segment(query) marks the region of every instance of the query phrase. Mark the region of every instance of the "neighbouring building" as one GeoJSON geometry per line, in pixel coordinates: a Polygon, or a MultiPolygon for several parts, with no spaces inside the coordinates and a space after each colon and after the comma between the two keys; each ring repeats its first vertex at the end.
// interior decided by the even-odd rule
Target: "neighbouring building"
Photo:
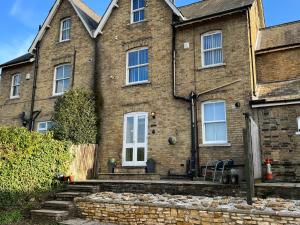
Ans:
{"type": "Polygon", "coordinates": [[[245,126],[244,112],[251,114],[259,126],[262,159],[272,158],[275,166],[275,180],[299,181],[300,171],[300,159],[298,155],[300,140],[300,108],[299,104],[300,52],[300,21],[270,27],[265,26],[263,6],[261,0],[205,0],[177,8],[171,0],[112,0],[105,13],[101,18],[80,0],[57,0],[41,28],[27,54],[2,65],[2,79],[0,85],[0,123],[28,126],[33,129],[44,132],[51,126],[51,118],[56,97],[73,88],[79,87],[93,91],[104,101],[96,107],[101,120],[99,146],[100,178],[112,178],[124,175],[124,178],[152,179],[170,176],[201,175],[201,169],[210,160],[233,159],[238,170],[243,171],[244,163],[244,149],[243,130],[245,126]],[[145,173],[146,163],[152,160],[156,165],[156,175],[145,173]],[[108,161],[117,161],[117,175],[110,174],[108,161]]]}

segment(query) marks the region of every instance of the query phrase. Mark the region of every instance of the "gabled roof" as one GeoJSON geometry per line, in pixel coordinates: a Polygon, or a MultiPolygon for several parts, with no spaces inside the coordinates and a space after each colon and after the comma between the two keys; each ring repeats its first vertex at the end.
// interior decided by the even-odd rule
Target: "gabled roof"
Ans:
{"type": "Polygon", "coordinates": [[[179,7],[179,9],[182,13],[188,20],[193,19],[205,17],[216,14],[233,10],[250,6],[254,3],[255,0],[203,0],[198,2],[190,4],[185,6],[179,7]]]}
{"type": "MultiPolygon", "coordinates": [[[[80,0],[67,0],[70,2],[80,19],[87,30],[91,37],[93,37],[93,34],[101,18],[100,16],[99,16],[91,9],[84,3],[80,0]]],[[[54,17],[59,6],[63,0],[56,0],[49,13],[42,26],[34,40],[28,52],[32,52],[35,48],[37,43],[41,40],[47,29],[47,28],[51,22],[54,17]]]]}
{"type": "Polygon", "coordinates": [[[30,62],[33,62],[34,61],[34,57],[31,53],[27,53],[23,55],[7,62],[0,65],[0,68],[2,68],[14,65],[30,62]]]}
{"type": "MultiPolygon", "coordinates": [[[[94,37],[98,37],[96,36],[100,33],[102,33],[102,31],[113,10],[114,8],[118,8],[118,4],[117,6],[118,0],[111,0],[111,1],[108,7],[99,24],[99,25],[94,34],[94,37]]],[[[182,14],[180,11],[174,4],[171,0],[164,0],[169,7],[170,7],[174,14],[181,18],[182,20],[186,20],[186,19],[182,14]]]]}
{"type": "Polygon", "coordinates": [[[276,48],[300,44],[300,20],[298,21],[292,22],[275,26],[264,28],[259,31],[259,41],[257,45],[256,51],[262,51],[264,50],[276,48]]]}

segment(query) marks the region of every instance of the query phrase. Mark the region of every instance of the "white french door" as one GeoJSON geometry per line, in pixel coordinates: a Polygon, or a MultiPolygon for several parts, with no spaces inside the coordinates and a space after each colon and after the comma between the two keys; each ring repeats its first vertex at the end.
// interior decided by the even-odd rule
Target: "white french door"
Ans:
{"type": "Polygon", "coordinates": [[[124,123],[123,146],[123,166],[146,166],[147,156],[147,143],[148,117],[148,113],[142,112],[136,112],[132,113],[124,114],[124,123]]]}

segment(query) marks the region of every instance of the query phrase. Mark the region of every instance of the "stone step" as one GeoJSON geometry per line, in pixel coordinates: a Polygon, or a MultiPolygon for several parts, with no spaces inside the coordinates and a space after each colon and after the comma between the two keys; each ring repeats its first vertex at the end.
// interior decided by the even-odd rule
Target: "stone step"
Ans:
{"type": "Polygon", "coordinates": [[[69,210],[74,208],[74,205],[72,201],[61,201],[53,200],[51,201],[46,201],[44,204],[44,208],[48,209],[65,210],[69,210]]]}
{"type": "Polygon", "coordinates": [[[69,215],[69,213],[68,211],[58,210],[42,209],[38,209],[40,210],[31,210],[31,218],[33,221],[42,222],[42,221],[49,222],[58,222],[67,219],[69,215]]]}
{"type": "Polygon", "coordinates": [[[112,224],[104,223],[96,221],[87,220],[79,219],[69,219],[71,220],[68,220],[64,221],[58,223],[61,225],[114,225],[112,224]]]}
{"type": "Polygon", "coordinates": [[[75,185],[68,185],[66,186],[66,190],[71,191],[75,191],[88,192],[95,193],[99,191],[99,187],[98,186],[88,185],[79,185],[73,184],[75,185]]]}
{"type": "Polygon", "coordinates": [[[160,180],[160,175],[156,174],[150,174],[143,173],[145,174],[137,173],[99,173],[98,176],[98,180],[160,180]]]}
{"type": "Polygon", "coordinates": [[[73,201],[74,198],[78,197],[82,197],[92,194],[89,192],[76,192],[68,191],[66,192],[62,192],[56,193],[56,199],[58,200],[69,201],[73,201]]]}

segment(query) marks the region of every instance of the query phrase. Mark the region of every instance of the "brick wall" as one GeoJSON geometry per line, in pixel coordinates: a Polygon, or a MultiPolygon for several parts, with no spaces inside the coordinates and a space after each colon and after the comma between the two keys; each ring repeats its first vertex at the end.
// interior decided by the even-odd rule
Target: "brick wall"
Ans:
{"type": "Polygon", "coordinates": [[[299,63],[300,48],[295,48],[273,52],[265,53],[256,55],[257,65],[258,82],[263,83],[288,80],[295,79],[300,77],[300,61],[299,63]]]}
{"type": "Polygon", "coordinates": [[[300,181],[300,136],[296,134],[297,130],[297,118],[300,114],[300,108],[298,104],[293,106],[283,106],[264,108],[258,110],[257,115],[260,128],[262,157],[263,159],[270,158],[274,160],[272,168],[273,168],[274,179],[284,181],[292,181],[290,182],[300,181]]]}

